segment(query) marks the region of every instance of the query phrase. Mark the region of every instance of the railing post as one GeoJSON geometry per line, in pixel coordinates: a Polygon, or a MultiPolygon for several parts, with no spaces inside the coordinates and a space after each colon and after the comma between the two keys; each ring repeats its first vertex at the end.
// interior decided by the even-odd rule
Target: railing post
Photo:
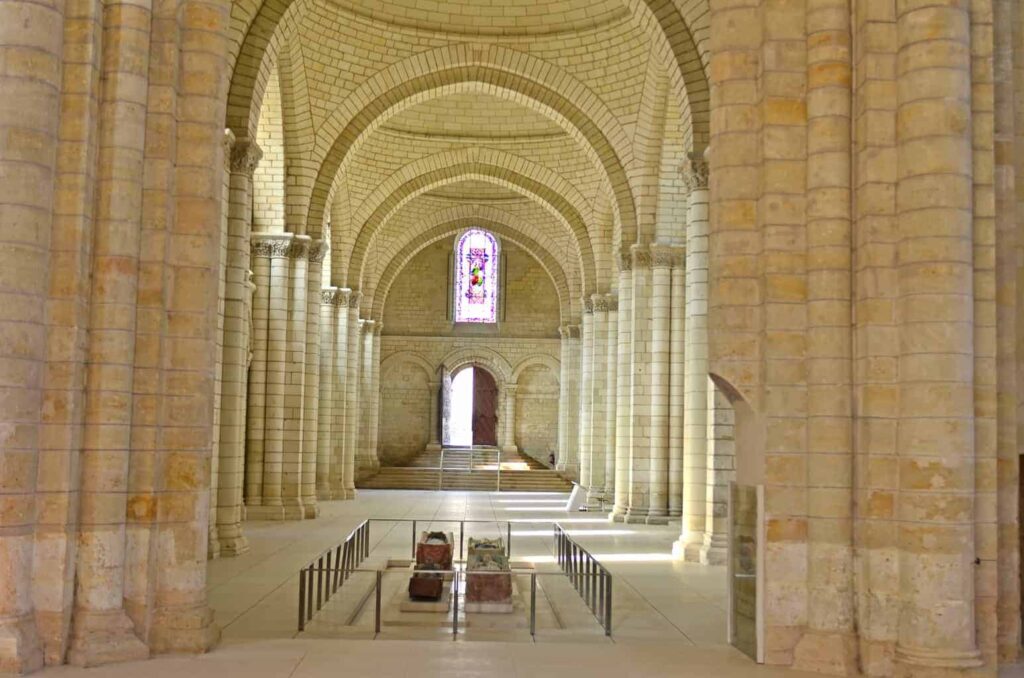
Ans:
{"type": "Polygon", "coordinates": [[[305,579],[306,575],[305,569],[300,570],[298,612],[298,628],[299,632],[304,631],[305,623],[305,591],[306,583],[305,579]]]}
{"type": "Polygon", "coordinates": [[[316,588],[316,608],[319,612],[322,606],[322,597],[324,566],[324,559],[322,555],[318,558],[317,565],[316,588]]]}
{"type": "Polygon", "coordinates": [[[379,634],[381,629],[381,620],[382,578],[383,571],[377,569],[376,574],[375,607],[375,634],[379,634]]]}
{"type": "Polygon", "coordinates": [[[313,615],[314,575],[314,566],[311,564],[307,571],[308,571],[307,594],[307,601],[306,605],[307,611],[307,619],[311,619],[313,615]]]}
{"type": "Polygon", "coordinates": [[[531,589],[530,594],[530,633],[532,637],[535,637],[536,631],[536,603],[537,575],[534,571],[531,575],[531,581],[530,585],[531,589]]]}
{"type": "Polygon", "coordinates": [[[326,553],[326,562],[325,585],[324,594],[325,602],[329,601],[332,594],[332,553],[329,549],[326,553]]]}
{"type": "Polygon", "coordinates": [[[451,592],[453,600],[453,640],[455,640],[458,632],[458,616],[459,606],[458,589],[459,571],[454,569],[453,575],[451,592]]]}
{"type": "Polygon", "coordinates": [[[511,552],[512,522],[507,522],[507,531],[506,554],[508,559],[511,560],[512,556],[511,552]]]}
{"type": "Polygon", "coordinates": [[[463,548],[464,526],[464,521],[460,521],[459,549],[459,561],[463,561],[463,548]]]}
{"type": "Polygon", "coordinates": [[[417,521],[413,519],[412,524],[412,560],[415,561],[416,559],[416,549],[417,539],[416,535],[417,521]]]}
{"type": "Polygon", "coordinates": [[[612,628],[612,576],[608,572],[607,579],[607,604],[605,610],[605,619],[604,623],[605,627],[605,635],[609,637],[611,636],[612,628]]]}

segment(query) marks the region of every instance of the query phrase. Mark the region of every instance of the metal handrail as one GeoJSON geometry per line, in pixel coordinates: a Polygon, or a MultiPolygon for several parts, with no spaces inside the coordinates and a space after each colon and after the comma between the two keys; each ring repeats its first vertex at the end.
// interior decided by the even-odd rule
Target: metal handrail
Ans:
{"type": "Polygon", "coordinates": [[[560,524],[554,523],[554,534],[556,561],[604,629],[606,636],[611,637],[612,621],[612,575],[604,566],[585,549],[569,537],[560,524]]]}
{"type": "Polygon", "coordinates": [[[303,631],[307,622],[311,620],[315,612],[320,610],[333,594],[339,590],[369,555],[369,534],[370,520],[364,520],[341,543],[322,552],[301,569],[299,574],[298,631],[303,631]]]}
{"type": "MultiPolygon", "coordinates": [[[[416,534],[418,523],[460,522],[460,534],[458,563],[462,563],[465,523],[493,523],[499,521],[481,520],[459,520],[379,519],[369,518],[362,522],[338,545],[323,551],[303,566],[299,573],[298,632],[304,631],[307,623],[356,572],[375,573],[375,630],[379,635],[381,627],[381,603],[383,570],[360,568],[360,564],[370,555],[370,529],[372,522],[412,523],[412,556],[415,560],[416,534]]],[[[554,523],[554,535],[556,559],[562,572],[581,596],[602,627],[606,636],[611,637],[612,619],[612,574],[585,549],[570,538],[560,524],[554,523]]],[[[459,582],[469,574],[465,570],[453,569],[441,571],[431,571],[432,574],[452,574],[453,610],[453,636],[458,634],[458,598],[459,582]]],[[[536,600],[538,575],[555,575],[530,570],[530,632],[532,636],[536,634],[536,600]]],[[[507,571],[473,571],[473,575],[524,574],[528,571],[511,569],[507,571]]],[[[511,522],[501,521],[506,523],[506,553],[511,561],[511,522]]]]}
{"type": "Polygon", "coordinates": [[[499,524],[503,521],[506,525],[506,557],[511,559],[512,523],[508,521],[478,520],[464,519],[460,520],[456,519],[449,520],[433,518],[425,520],[417,519],[370,518],[365,522],[405,523],[412,523],[411,533],[412,539],[411,548],[412,556],[414,560],[417,541],[417,524],[422,523],[459,523],[459,548],[457,560],[461,562],[463,558],[464,532],[465,523],[476,523],[499,524]]]}

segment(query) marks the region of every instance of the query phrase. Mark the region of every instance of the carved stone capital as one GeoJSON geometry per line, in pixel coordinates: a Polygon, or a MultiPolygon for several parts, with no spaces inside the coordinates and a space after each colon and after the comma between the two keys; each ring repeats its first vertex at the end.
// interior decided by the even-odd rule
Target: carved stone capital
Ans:
{"type": "Polygon", "coordinates": [[[289,253],[293,243],[293,238],[289,235],[276,234],[274,235],[254,235],[252,241],[252,256],[259,258],[285,258],[290,256],[289,253]]]}
{"type": "Polygon", "coordinates": [[[607,295],[595,293],[592,297],[592,308],[595,313],[607,313],[608,309],[608,299],[607,295]]]}
{"type": "Polygon", "coordinates": [[[619,304],[618,295],[609,293],[611,294],[606,295],[607,303],[608,307],[608,311],[613,312],[618,311],[618,302],[619,304]]]}
{"type": "Polygon", "coordinates": [[[360,319],[360,327],[363,333],[368,334],[373,334],[374,331],[375,321],[371,319],[360,319]]]}
{"type": "Polygon", "coordinates": [[[582,299],[583,311],[586,314],[592,314],[594,309],[593,302],[591,297],[585,297],[582,299]]]}
{"type": "Polygon", "coordinates": [[[321,300],[323,305],[338,306],[347,305],[347,289],[332,287],[321,288],[321,300]]]}
{"type": "Polygon", "coordinates": [[[649,249],[651,258],[651,266],[655,268],[671,268],[675,260],[675,247],[665,244],[652,244],[649,249]]]}
{"type": "Polygon", "coordinates": [[[690,191],[699,190],[705,190],[708,188],[709,172],[709,165],[704,155],[689,151],[687,160],[681,168],[684,180],[688,186],[690,191]]]}
{"type": "Polygon", "coordinates": [[[307,236],[294,236],[287,251],[288,258],[293,259],[305,259],[309,257],[312,243],[311,238],[307,236]]]}
{"type": "Polygon", "coordinates": [[[630,247],[630,252],[632,259],[632,268],[649,268],[651,264],[651,253],[646,245],[635,244],[630,247]]]}
{"type": "Polygon", "coordinates": [[[362,293],[357,290],[350,290],[349,301],[349,308],[358,310],[362,297],[362,293]]]}
{"type": "Polygon", "coordinates": [[[382,333],[383,329],[383,323],[380,321],[374,321],[374,324],[371,330],[375,336],[379,337],[382,333]]]}
{"type": "Polygon", "coordinates": [[[324,259],[329,251],[329,244],[324,240],[318,240],[312,242],[309,249],[309,261],[312,263],[322,263],[324,259]]]}
{"type": "Polygon", "coordinates": [[[230,162],[230,168],[232,172],[244,173],[251,177],[263,156],[263,151],[254,140],[247,138],[236,139],[231,149],[230,162]]]}

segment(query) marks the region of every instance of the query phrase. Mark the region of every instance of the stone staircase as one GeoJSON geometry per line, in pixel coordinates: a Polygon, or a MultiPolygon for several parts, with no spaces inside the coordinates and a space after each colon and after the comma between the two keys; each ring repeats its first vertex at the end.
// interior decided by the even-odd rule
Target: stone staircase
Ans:
{"type": "Polygon", "coordinates": [[[358,482],[358,488],[377,489],[445,490],[462,491],[552,492],[570,492],[571,484],[556,472],[526,455],[501,451],[492,447],[447,448],[442,451],[426,451],[409,460],[404,466],[381,467],[379,472],[358,482]]]}

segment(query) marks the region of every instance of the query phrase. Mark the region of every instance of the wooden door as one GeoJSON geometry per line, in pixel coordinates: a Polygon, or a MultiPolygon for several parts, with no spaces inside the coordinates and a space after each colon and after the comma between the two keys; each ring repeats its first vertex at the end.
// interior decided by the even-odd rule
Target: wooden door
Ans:
{"type": "Polygon", "coordinates": [[[474,367],[473,423],[473,445],[497,446],[497,441],[497,387],[494,379],[490,373],[480,367],[474,367]]]}

